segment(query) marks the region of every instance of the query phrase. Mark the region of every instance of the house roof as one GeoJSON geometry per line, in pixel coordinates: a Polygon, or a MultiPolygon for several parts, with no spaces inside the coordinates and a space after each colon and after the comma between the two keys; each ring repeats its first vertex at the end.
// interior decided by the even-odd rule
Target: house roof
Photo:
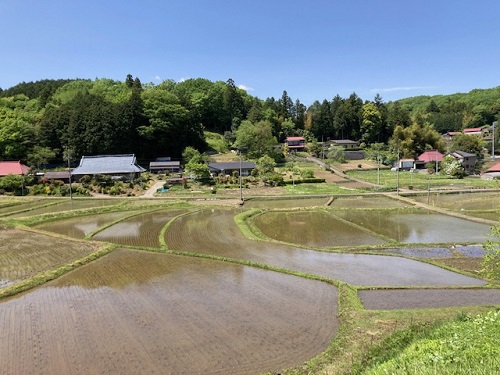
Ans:
{"type": "Polygon", "coordinates": [[[478,133],[482,132],[482,128],[480,127],[476,127],[478,128],[467,128],[463,129],[463,132],[466,133],[478,133]]]}
{"type": "Polygon", "coordinates": [[[144,172],[145,170],[136,163],[136,157],[132,154],[128,154],[124,155],[113,155],[91,156],[83,156],[78,167],[73,170],[72,174],[78,175],[109,174],[120,174],[129,173],[144,172]]]}
{"type": "Polygon", "coordinates": [[[422,161],[427,163],[429,162],[442,161],[444,156],[437,150],[427,150],[418,157],[417,160],[422,161]]]}
{"type": "Polygon", "coordinates": [[[485,173],[487,173],[500,172],[500,162],[499,162],[495,164],[486,170],[485,173]]]}
{"type": "MultiPolygon", "coordinates": [[[[210,170],[222,171],[223,170],[238,170],[240,167],[240,162],[219,162],[217,163],[209,163],[208,166],[210,170]]],[[[254,169],[256,166],[254,162],[242,162],[241,164],[241,168],[244,169],[254,169]]]]}
{"type": "Polygon", "coordinates": [[[451,154],[458,155],[462,157],[474,157],[477,155],[469,153],[462,151],[458,150],[456,151],[455,151],[449,154],[451,154]]]}
{"type": "Polygon", "coordinates": [[[52,171],[50,172],[46,172],[43,177],[49,179],[68,179],[69,181],[70,176],[70,172],[68,171],[52,171]]]}
{"type": "Polygon", "coordinates": [[[341,139],[339,140],[331,140],[331,143],[342,144],[357,144],[358,142],[347,139],[341,139]]]}
{"type": "Polygon", "coordinates": [[[284,140],[287,141],[296,141],[305,140],[305,138],[300,136],[291,136],[293,137],[288,137],[284,140]]]}
{"type": "Polygon", "coordinates": [[[149,168],[161,168],[176,167],[180,167],[180,161],[156,161],[154,162],[150,162],[149,166],[151,167],[149,168]]]}
{"type": "Polygon", "coordinates": [[[19,161],[0,161],[0,176],[6,176],[10,174],[16,175],[20,175],[27,174],[29,170],[29,167],[23,164],[19,161]]]}

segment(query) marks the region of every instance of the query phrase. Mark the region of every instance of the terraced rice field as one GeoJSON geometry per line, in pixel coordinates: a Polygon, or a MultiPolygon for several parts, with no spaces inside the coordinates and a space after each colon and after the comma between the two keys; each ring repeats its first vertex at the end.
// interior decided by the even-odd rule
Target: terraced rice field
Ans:
{"type": "Polygon", "coordinates": [[[64,239],[31,232],[23,231],[16,229],[0,229],[0,287],[6,286],[33,276],[41,272],[50,270],[72,262],[85,256],[95,251],[96,247],[94,244],[87,242],[74,242],[64,239]]]}
{"type": "Polygon", "coordinates": [[[103,373],[110,374],[208,374],[212,373],[251,374],[279,370],[284,367],[299,364],[326,349],[336,332],[337,290],[328,284],[243,266],[200,259],[125,250],[119,250],[32,292],[2,302],[0,313],[0,354],[0,374],[60,374],[64,373],[81,374],[103,373]]]}
{"type": "Polygon", "coordinates": [[[172,219],[181,214],[186,212],[186,210],[168,210],[165,212],[150,212],[134,216],[105,229],[92,237],[96,240],[111,242],[123,245],[160,248],[160,234],[163,227],[172,219]]]}
{"type": "MultiPolygon", "coordinates": [[[[279,371],[284,368],[299,365],[326,349],[338,332],[338,290],[330,284],[277,271],[300,272],[341,281],[361,288],[359,296],[366,309],[409,309],[478,305],[500,305],[500,289],[483,289],[485,280],[449,271],[427,263],[394,255],[454,262],[463,259],[479,261],[482,255],[480,246],[448,246],[457,242],[483,241],[482,230],[489,226],[413,208],[405,209],[406,203],[384,197],[343,197],[332,200],[324,198],[254,201],[252,205],[265,212],[250,219],[269,239],[251,239],[245,236],[235,222],[235,217],[251,207],[198,206],[191,208],[168,208],[152,211],[155,202],[135,203],[138,210],[113,212],[76,217],[37,226],[43,233],[0,227],[0,289],[41,272],[62,266],[96,251],[100,243],[80,240],[96,232],[92,239],[126,246],[28,292],[2,299],[0,303],[0,374],[92,373],[149,374],[250,374],[279,371]],[[359,245],[376,246],[383,255],[347,253],[359,245]],[[405,242],[440,243],[437,247],[400,246],[405,242]],[[340,245],[346,253],[316,251],[340,245]],[[274,272],[259,267],[273,267],[274,272]]],[[[68,201],[30,212],[41,214],[64,207],[68,201]]]]}

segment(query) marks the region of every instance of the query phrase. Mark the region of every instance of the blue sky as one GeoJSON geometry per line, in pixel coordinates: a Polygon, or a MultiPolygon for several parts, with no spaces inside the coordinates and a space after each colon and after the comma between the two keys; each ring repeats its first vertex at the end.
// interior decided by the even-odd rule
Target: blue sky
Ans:
{"type": "Polygon", "coordinates": [[[364,100],[371,100],[378,93],[387,101],[418,95],[449,94],[500,85],[500,1],[496,0],[288,0],[197,0],[0,0],[0,87],[6,89],[20,82],[65,78],[109,78],[123,81],[128,73],[144,82],[158,83],[166,79],[206,78],[212,81],[232,79],[252,95],[264,99],[271,97],[279,98],[285,89],[291,98],[309,105],[315,100],[332,99],[336,94],[347,98],[353,91],[364,100]]]}

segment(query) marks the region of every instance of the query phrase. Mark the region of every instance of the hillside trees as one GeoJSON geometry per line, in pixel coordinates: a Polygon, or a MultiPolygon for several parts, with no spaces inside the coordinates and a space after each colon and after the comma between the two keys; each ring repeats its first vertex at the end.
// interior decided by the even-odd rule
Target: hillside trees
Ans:
{"type": "Polygon", "coordinates": [[[436,149],[442,152],[445,150],[445,143],[441,136],[430,124],[426,123],[422,125],[414,121],[409,127],[397,126],[390,141],[391,149],[394,151],[399,150],[404,158],[415,158],[426,150],[431,149],[436,149]]]}
{"type": "Polygon", "coordinates": [[[260,121],[255,124],[247,120],[244,120],[236,131],[236,140],[234,146],[239,149],[244,151],[245,154],[251,159],[257,159],[267,154],[273,154],[273,147],[277,144],[277,140],[272,134],[272,125],[267,121],[260,121]]]}
{"type": "Polygon", "coordinates": [[[151,158],[161,155],[171,155],[177,157],[181,155],[186,146],[192,146],[203,152],[206,148],[206,144],[203,137],[203,130],[200,124],[192,121],[191,113],[180,104],[176,96],[165,90],[159,89],[155,89],[144,92],[144,112],[149,121],[148,125],[142,126],[138,128],[139,135],[144,138],[147,145],[143,150],[142,155],[151,158]]]}

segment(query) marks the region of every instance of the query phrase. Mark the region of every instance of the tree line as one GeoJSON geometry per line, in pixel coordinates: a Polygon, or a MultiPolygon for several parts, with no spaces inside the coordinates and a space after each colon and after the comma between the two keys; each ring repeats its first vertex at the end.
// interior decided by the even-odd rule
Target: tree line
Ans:
{"type": "Polygon", "coordinates": [[[166,80],[159,84],[142,84],[140,79],[129,74],[124,81],[105,79],[44,80],[19,84],[6,90],[0,90],[0,160],[21,160],[33,167],[49,163],[62,163],[69,159],[77,160],[83,155],[133,153],[141,160],[150,160],[160,156],[180,158],[185,147],[192,147],[202,152],[207,151],[209,146],[205,139],[205,131],[222,134],[230,145],[251,150],[251,156],[260,157],[288,136],[301,135],[311,143],[337,139],[359,140],[362,146],[388,150],[398,148],[409,156],[427,148],[444,148],[439,134],[474,126],[488,125],[498,118],[500,111],[500,87],[487,90],[473,90],[470,94],[411,98],[387,103],[377,94],[373,100],[364,101],[354,93],[345,99],[338,95],[330,100],[316,101],[308,107],[297,100],[293,100],[285,90],[280,98],[260,99],[237,87],[232,79],[214,82],[201,78],[178,82],[166,80]]]}

